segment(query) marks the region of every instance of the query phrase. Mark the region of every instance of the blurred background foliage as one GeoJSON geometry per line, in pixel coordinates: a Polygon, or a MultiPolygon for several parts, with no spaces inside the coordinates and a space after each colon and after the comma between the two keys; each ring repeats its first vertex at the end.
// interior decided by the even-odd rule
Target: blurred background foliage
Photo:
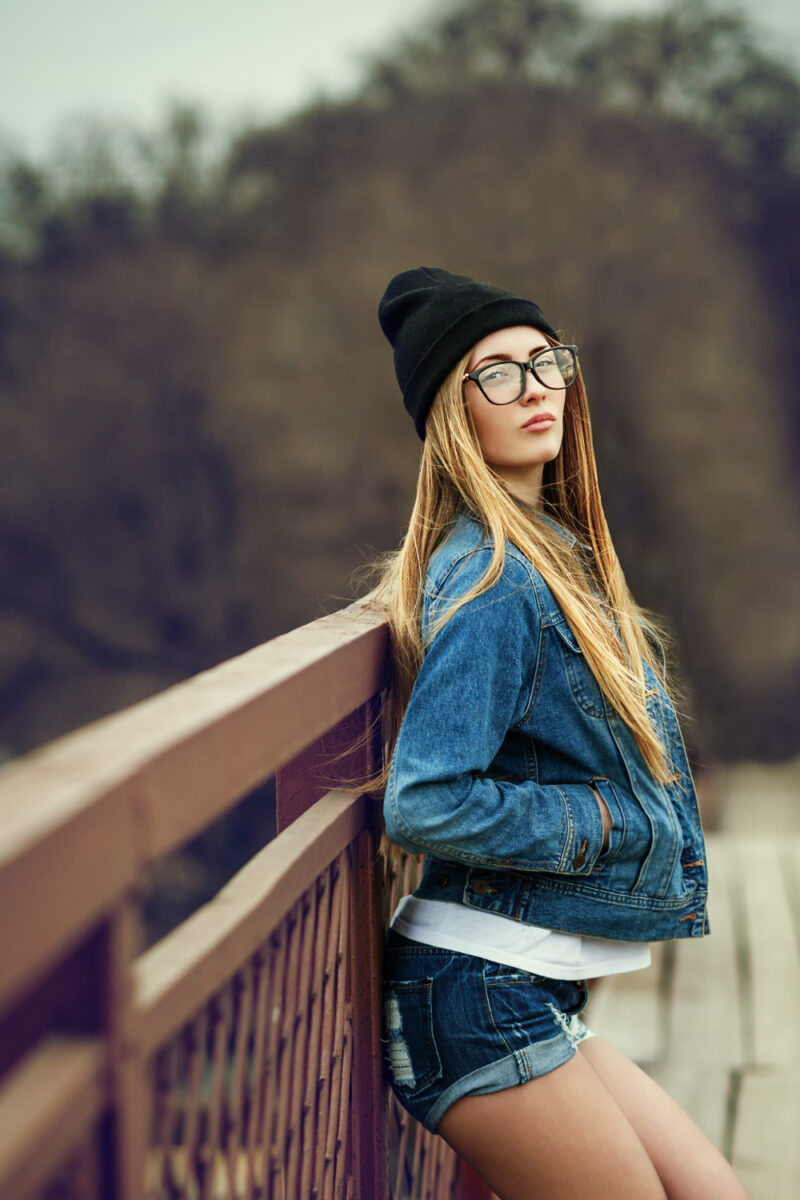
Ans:
{"type": "Polygon", "coordinates": [[[797,286],[800,269],[800,81],[792,68],[765,52],[743,18],[706,3],[675,3],[656,16],[599,19],[568,0],[464,0],[365,68],[360,89],[344,101],[316,103],[277,125],[249,128],[222,144],[201,111],[174,105],[156,137],[100,121],[81,124],[44,165],[5,151],[0,167],[0,743],[13,756],[319,615],[350,598],[352,569],[398,543],[412,503],[420,446],[402,406],[374,311],[393,272],[425,262],[498,282],[534,298],[583,353],[605,508],[628,580],[638,600],[664,614],[676,635],[697,718],[686,731],[701,760],[781,759],[800,751],[800,537],[797,286]]]}

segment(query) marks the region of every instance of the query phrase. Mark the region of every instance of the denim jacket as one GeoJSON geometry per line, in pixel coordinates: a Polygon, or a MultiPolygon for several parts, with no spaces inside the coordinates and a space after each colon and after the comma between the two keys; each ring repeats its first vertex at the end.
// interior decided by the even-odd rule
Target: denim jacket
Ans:
{"type": "MultiPolygon", "coordinates": [[[[674,781],[664,785],[654,779],[628,727],[604,696],[557,601],[540,574],[517,548],[507,543],[505,569],[495,585],[456,612],[429,642],[396,742],[384,804],[385,829],[393,842],[427,858],[416,896],[449,901],[557,930],[628,940],[655,940],[708,934],[705,850],[696,795],[676,714],[660,677],[645,664],[648,711],[672,762],[674,781]],[[592,789],[599,791],[613,819],[605,852],[601,811],[592,789]]],[[[425,641],[433,619],[484,575],[492,549],[477,521],[461,514],[430,562],[421,619],[425,641]]],[[[535,513],[573,545],[575,536],[542,513],[535,513]]]]}

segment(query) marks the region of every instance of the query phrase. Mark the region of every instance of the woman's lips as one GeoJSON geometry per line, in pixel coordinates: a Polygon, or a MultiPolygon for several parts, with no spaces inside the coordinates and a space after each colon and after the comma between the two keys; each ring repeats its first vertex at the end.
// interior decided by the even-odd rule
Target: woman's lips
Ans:
{"type": "Polygon", "coordinates": [[[521,429],[533,431],[538,431],[546,429],[552,426],[555,422],[556,418],[553,414],[547,413],[540,413],[522,425],[521,429]]]}

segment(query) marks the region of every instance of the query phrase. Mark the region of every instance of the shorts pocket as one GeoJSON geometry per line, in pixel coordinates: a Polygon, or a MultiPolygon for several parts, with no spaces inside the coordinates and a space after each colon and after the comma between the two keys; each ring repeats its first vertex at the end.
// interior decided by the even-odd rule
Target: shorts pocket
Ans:
{"type": "Polygon", "coordinates": [[[500,985],[517,983],[528,984],[546,985],[552,982],[549,978],[511,965],[486,961],[484,972],[485,984],[490,985],[500,985]]]}
{"type": "Polygon", "coordinates": [[[442,1066],[433,1032],[432,990],[433,978],[410,981],[385,981],[383,994],[384,1022],[387,1044],[387,1061],[394,1088],[400,1095],[409,1096],[439,1079],[442,1074],[442,1066]]]}

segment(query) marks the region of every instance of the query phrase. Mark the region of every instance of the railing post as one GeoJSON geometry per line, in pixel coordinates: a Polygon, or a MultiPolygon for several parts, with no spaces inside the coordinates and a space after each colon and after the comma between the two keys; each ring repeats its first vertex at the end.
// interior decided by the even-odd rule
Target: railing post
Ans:
{"type": "Polygon", "coordinates": [[[387,1104],[383,1078],[383,1058],[381,1038],[382,950],[382,924],[379,895],[376,822],[361,834],[354,849],[353,923],[352,932],[354,995],[356,1000],[354,1012],[353,1114],[355,1128],[357,1197],[361,1200],[384,1200],[388,1192],[387,1104]]]}
{"type": "Polygon", "coordinates": [[[276,772],[276,832],[279,833],[329,791],[338,786],[355,785],[373,769],[367,764],[373,761],[374,751],[367,741],[369,725],[375,710],[373,701],[352,712],[318,740],[310,745],[294,759],[276,772]]]}
{"type": "MultiPolygon", "coordinates": [[[[382,948],[383,928],[382,898],[383,876],[377,850],[380,834],[380,815],[377,802],[373,821],[352,847],[352,876],[350,940],[353,1007],[352,1122],[353,1165],[357,1200],[384,1200],[388,1193],[388,1156],[386,1108],[381,1037],[382,948]]],[[[374,697],[276,773],[276,826],[279,833],[337,784],[353,786],[377,771],[381,756],[380,697],[374,697]]]]}
{"type": "MultiPolygon", "coordinates": [[[[383,929],[382,898],[383,875],[377,851],[381,826],[380,812],[377,801],[369,824],[359,837],[353,849],[354,880],[351,937],[355,1005],[354,1012],[353,1115],[354,1119],[356,1194],[359,1200],[384,1200],[388,1193],[388,1158],[386,1097],[383,1079],[382,1029],[382,951],[383,929]]],[[[366,778],[377,771],[381,758],[380,697],[375,697],[359,711],[360,740],[347,768],[366,778]]]]}
{"type": "Polygon", "coordinates": [[[108,973],[108,1007],[113,1106],[112,1134],[109,1158],[113,1164],[110,1197],[114,1200],[141,1200],[146,1194],[146,1173],[151,1097],[139,1035],[134,1019],[132,965],[141,950],[142,937],[136,893],[129,893],[111,916],[109,935],[108,973]]]}

